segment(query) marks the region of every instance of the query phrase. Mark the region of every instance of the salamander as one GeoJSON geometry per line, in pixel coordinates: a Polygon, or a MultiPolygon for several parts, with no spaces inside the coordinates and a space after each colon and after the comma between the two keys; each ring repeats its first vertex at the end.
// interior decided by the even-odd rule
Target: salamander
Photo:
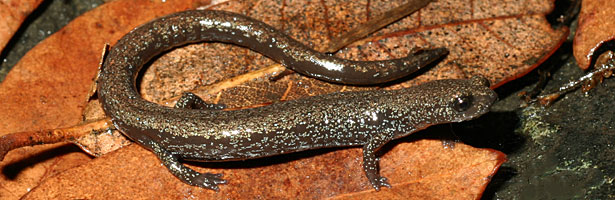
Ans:
{"type": "Polygon", "coordinates": [[[223,106],[207,103],[192,93],[184,93],[174,108],[163,106],[144,100],[137,91],[135,81],[140,69],[154,56],[171,48],[189,43],[202,42],[221,42],[239,45],[256,51],[303,75],[335,83],[350,84],[373,84],[386,82],[406,76],[447,53],[446,49],[438,48],[411,54],[403,58],[378,61],[352,61],[317,52],[264,23],[240,14],[212,10],[206,11],[186,11],[159,18],[136,28],[119,40],[106,57],[97,82],[99,99],[107,116],[111,118],[115,127],[132,140],[153,152],[170,172],[185,183],[218,191],[220,184],[226,183],[221,174],[199,173],[183,165],[182,160],[213,162],[251,159],[313,149],[349,146],[363,146],[363,169],[372,186],[377,190],[384,186],[391,187],[385,177],[380,176],[375,152],[387,142],[407,135],[435,124],[464,121],[485,114],[496,98],[487,80],[480,77],[464,80],[440,80],[405,89],[335,93],[276,103],[263,107],[235,110],[222,110],[223,106]]]}

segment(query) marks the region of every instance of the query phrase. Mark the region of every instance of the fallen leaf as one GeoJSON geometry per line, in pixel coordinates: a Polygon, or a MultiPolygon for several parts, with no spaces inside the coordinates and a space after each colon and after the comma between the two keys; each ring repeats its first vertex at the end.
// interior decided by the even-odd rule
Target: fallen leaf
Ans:
{"type": "MultiPolygon", "coordinates": [[[[88,98],[87,94],[98,67],[100,52],[105,42],[113,42],[135,26],[155,17],[179,11],[193,8],[198,1],[178,1],[163,3],[155,3],[145,0],[141,1],[126,1],[100,6],[103,8],[111,6],[115,7],[86,14],[43,41],[24,56],[0,85],[0,134],[33,130],[40,130],[71,126],[79,123],[82,119],[82,113],[88,98]],[[137,5],[142,9],[138,14],[131,10],[137,5]],[[108,16],[124,16],[117,18],[112,18],[108,16]],[[130,20],[125,19],[130,16],[130,20]]],[[[22,148],[9,152],[2,163],[3,172],[0,182],[0,199],[17,199],[57,172],[88,162],[91,158],[72,146],[68,149],[62,144],[56,144],[22,148]]]]}
{"type": "MultiPolygon", "coordinates": [[[[27,195],[32,198],[92,198],[113,196],[119,198],[156,198],[259,197],[299,197],[307,198],[330,197],[343,194],[358,195],[372,192],[360,168],[360,149],[354,148],[335,151],[328,150],[308,152],[246,162],[253,167],[244,168],[245,162],[214,164],[193,163],[192,167],[200,171],[224,172],[230,183],[218,193],[184,184],[172,176],[150,152],[136,145],[131,145],[45,180],[27,195]]],[[[438,1],[410,16],[337,53],[341,57],[363,60],[387,59],[402,56],[420,47],[446,47],[459,53],[452,54],[432,69],[414,79],[388,88],[408,87],[417,83],[440,78],[462,78],[477,74],[485,75],[497,86],[530,70],[553,51],[561,41],[567,30],[552,30],[542,16],[552,9],[552,1],[537,1],[523,2],[474,1],[469,7],[465,1],[438,1]]],[[[266,79],[270,74],[264,72],[243,81],[229,81],[261,69],[274,68],[274,62],[246,49],[229,45],[205,43],[179,48],[157,59],[144,75],[141,90],[148,99],[159,102],[174,98],[182,91],[198,89],[199,85],[226,82],[232,83],[215,93],[203,92],[206,100],[223,103],[235,107],[342,91],[371,89],[329,84],[296,75],[289,76],[279,81],[271,82],[266,79]]],[[[405,189],[442,187],[447,192],[459,192],[460,197],[478,198],[492,174],[504,159],[502,154],[460,145],[450,152],[445,152],[439,141],[428,140],[399,144],[382,157],[382,174],[392,179],[394,189],[380,191],[378,195],[405,189]],[[437,160],[440,155],[458,151],[463,159],[437,160]],[[422,174],[433,178],[404,179],[422,174]],[[455,181],[439,181],[438,176],[449,177],[455,181]],[[453,179],[455,174],[469,176],[453,179]],[[463,169],[478,173],[460,173],[463,169]]],[[[53,48],[38,47],[37,52],[69,49],[60,44],[65,41],[80,41],[74,46],[86,48],[85,53],[76,55],[49,54],[50,59],[80,58],[68,69],[54,72],[59,83],[44,83],[61,89],[60,94],[50,91],[48,98],[54,101],[53,109],[85,104],[87,89],[95,71],[98,56],[104,42],[113,42],[133,27],[159,15],[142,5],[158,4],[147,1],[140,1],[131,6],[125,1],[117,1],[102,6],[79,18],[99,23],[84,23],[77,19],[61,31],[48,39],[53,48]],[[57,103],[63,100],[65,87],[82,96],[71,97],[65,105],[57,103]],[[89,27],[110,28],[95,32],[89,27]],[[80,79],[73,83],[63,79],[80,79]]],[[[312,3],[297,1],[280,4],[268,1],[246,2],[227,1],[208,8],[229,10],[249,15],[272,25],[311,46],[326,45],[330,38],[398,5],[401,2],[320,2],[312,3]]],[[[8,75],[17,77],[49,79],[48,69],[26,68],[40,57],[33,56],[20,62],[20,69],[8,75]],[[25,76],[24,71],[35,74],[25,76]]],[[[24,121],[44,120],[53,121],[62,115],[57,114],[25,117],[7,122],[14,126],[24,121]]],[[[71,122],[77,121],[79,109],[68,110],[71,122]]],[[[189,4],[172,8],[176,10],[186,9],[189,4]]],[[[30,85],[30,80],[11,84],[30,85]]],[[[37,102],[42,114],[49,112],[37,102]]],[[[11,132],[27,129],[27,124],[11,132]]]]}
{"type": "Polygon", "coordinates": [[[504,154],[498,151],[491,151],[482,149],[478,149],[465,145],[456,144],[454,149],[447,149],[443,148],[441,143],[423,140],[410,147],[403,146],[398,149],[406,147],[404,152],[396,155],[400,155],[399,160],[409,160],[413,162],[419,162],[417,169],[403,169],[402,171],[408,170],[410,173],[400,174],[403,176],[396,176],[393,180],[402,180],[386,192],[379,192],[370,190],[340,195],[331,199],[479,199],[490,180],[484,176],[490,176],[494,175],[498,168],[506,159],[504,154]],[[429,155],[420,155],[426,152],[441,155],[437,157],[429,155]],[[451,165],[440,165],[447,162],[451,165]],[[451,184],[441,184],[448,181],[451,184]],[[409,158],[404,158],[400,156],[409,156],[409,158]]]}
{"type": "Polygon", "coordinates": [[[78,198],[99,199],[111,197],[119,199],[183,199],[187,198],[202,199],[319,199],[330,197],[345,199],[370,198],[386,199],[390,197],[404,199],[415,197],[439,199],[478,199],[489,181],[489,177],[505,159],[504,153],[482,149],[478,149],[459,143],[452,149],[443,148],[441,141],[435,140],[404,141],[396,145],[381,158],[381,174],[390,178],[393,188],[385,188],[375,193],[364,176],[361,166],[361,148],[354,148],[334,151],[330,150],[306,152],[250,161],[212,164],[192,163],[191,167],[204,171],[224,174],[229,184],[221,186],[221,190],[216,192],[186,185],[170,174],[150,152],[136,145],[131,145],[53,177],[40,185],[28,195],[28,199],[52,198],[57,199],[74,199],[78,198]],[[203,166],[216,168],[202,169],[203,166]]]}
{"type": "Polygon", "coordinates": [[[434,68],[415,78],[409,84],[445,78],[468,78],[474,75],[482,75],[488,78],[494,88],[524,75],[540,64],[547,58],[560,46],[568,32],[567,28],[555,30],[551,28],[544,16],[553,9],[552,1],[475,1],[471,3],[461,0],[447,0],[434,2],[401,22],[381,31],[382,35],[364,39],[366,45],[359,43],[357,48],[348,49],[344,55],[366,55],[370,57],[383,59],[390,56],[398,57],[407,53],[408,49],[442,47],[449,49],[450,54],[434,68]]]}
{"type": "Polygon", "coordinates": [[[582,1],[581,11],[579,15],[578,26],[573,43],[573,53],[579,67],[586,70],[589,67],[596,50],[605,43],[611,41],[615,38],[615,23],[613,20],[615,17],[615,12],[613,12],[615,5],[612,1],[606,0],[594,0],[590,1],[582,1]]]}
{"type": "Polygon", "coordinates": [[[38,7],[42,0],[1,0],[0,3],[0,22],[0,52],[2,52],[5,46],[11,38],[15,32],[19,29],[20,25],[31,12],[38,7]]]}

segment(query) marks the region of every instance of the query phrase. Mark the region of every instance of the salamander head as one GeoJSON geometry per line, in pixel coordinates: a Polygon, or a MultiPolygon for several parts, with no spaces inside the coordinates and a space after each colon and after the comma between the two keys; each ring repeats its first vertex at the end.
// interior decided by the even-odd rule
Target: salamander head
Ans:
{"type": "MultiPolygon", "coordinates": [[[[489,81],[482,77],[476,76],[469,79],[458,79],[438,80],[430,82],[417,86],[417,90],[410,91],[407,101],[414,101],[414,105],[418,105],[413,108],[419,110],[417,113],[427,117],[421,123],[426,125],[430,125],[453,122],[459,122],[472,119],[482,115],[488,112],[491,106],[497,98],[496,93],[489,88],[489,81]]],[[[421,116],[408,116],[417,118],[421,116]]]]}

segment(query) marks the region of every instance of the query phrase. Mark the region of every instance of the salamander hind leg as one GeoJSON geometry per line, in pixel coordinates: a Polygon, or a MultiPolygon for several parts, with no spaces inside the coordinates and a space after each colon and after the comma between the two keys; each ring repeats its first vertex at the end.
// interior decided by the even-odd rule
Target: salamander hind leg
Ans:
{"type": "Polygon", "coordinates": [[[363,168],[366,175],[371,184],[376,191],[380,191],[380,187],[392,187],[388,182],[387,178],[380,176],[379,170],[378,165],[379,167],[379,159],[375,156],[375,152],[381,147],[392,139],[393,137],[387,134],[381,134],[375,135],[363,146],[363,168]]]}
{"type": "Polygon", "coordinates": [[[150,141],[143,145],[150,147],[151,149],[158,157],[168,170],[179,179],[186,183],[190,185],[201,187],[217,191],[219,190],[218,184],[225,184],[228,182],[222,178],[223,174],[201,173],[197,172],[187,167],[180,163],[178,157],[162,147],[155,142],[150,141]]]}
{"type": "Polygon", "coordinates": [[[207,103],[204,101],[199,97],[193,93],[189,92],[184,92],[182,96],[180,98],[175,105],[175,108],[181,108],[196,109],[217,110],[221,110],[227,107],[223,104],[211,104],[207,103]]]}

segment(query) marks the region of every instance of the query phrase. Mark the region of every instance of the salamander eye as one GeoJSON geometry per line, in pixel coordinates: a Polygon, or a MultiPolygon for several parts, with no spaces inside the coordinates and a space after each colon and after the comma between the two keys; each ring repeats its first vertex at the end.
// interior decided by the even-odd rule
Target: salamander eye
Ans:
{"type": "Polygon", "coordinates": [[[471,96],[467,96],[463,95],[465,96],[459,96],[453,99],[452,106],[453,109],[458,112],[463,112],[467,110],[472,106],[473,102],[473,97],[471,96]]]}

